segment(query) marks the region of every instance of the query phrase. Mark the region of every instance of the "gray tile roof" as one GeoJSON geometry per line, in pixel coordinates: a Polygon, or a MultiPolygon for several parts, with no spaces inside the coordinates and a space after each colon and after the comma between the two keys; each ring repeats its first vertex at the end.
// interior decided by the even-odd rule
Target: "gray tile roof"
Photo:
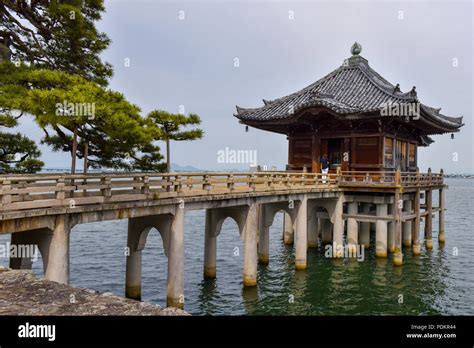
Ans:
{"type": "MultiPolygon", "coordinates": [[[[386,80],[368,65],[367,60],[360,56],[356,55],[346,59],[343,65],[319,80],[297,92],[284,97],[273,100],[264,100],[264,106],[256,108],[242,108],[237,106],[237,113],[233,115],[243,122],[252,121],[252,123],[288,119],[299,111],[309,107],[322,106],[338,114],[348,116],[379,112],[385,103],[410,103],[419,102],[415,88],[408,92],[402,93],[398,85],[395,86],[386,80]]],[[[440,109],[436,109],[420,103],[421,117],[433,124],[442,131],[456,131],[463,125],[461,117],[449,117],[440,113],[440,109]]]]}

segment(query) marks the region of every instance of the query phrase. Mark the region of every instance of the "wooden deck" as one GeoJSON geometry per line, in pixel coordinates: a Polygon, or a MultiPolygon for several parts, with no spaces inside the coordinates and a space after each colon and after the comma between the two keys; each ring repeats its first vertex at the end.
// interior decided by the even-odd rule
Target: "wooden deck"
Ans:
{"type": "Polygon", "coordinates": [[[187,173],[105,173],[81,175],[60,174],[0,175],[0,221],[4,217],[1,213],[11,213],[17,211],[32,211],[36,209],[83,206],[110,203],[141,201],[181,197],[197,197],[215,195],[255,194],[301,190],[321,189],[350,191],[385,192],[398,189],[402,192],[424,188],[440,188],[444,186],[443,173],[387,172],[361,172],[353,171],[334,174],[274,172],[209,172],[187,173]]]}

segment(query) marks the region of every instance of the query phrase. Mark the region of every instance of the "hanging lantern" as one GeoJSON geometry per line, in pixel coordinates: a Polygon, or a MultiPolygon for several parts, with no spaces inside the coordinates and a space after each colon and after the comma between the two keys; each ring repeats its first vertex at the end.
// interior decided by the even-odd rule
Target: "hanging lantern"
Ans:
{"type": "Polygon", "coordinates": [[[249,128],[247,124],[245,127],[245,132],[248,132],[249,130],[249,128]]]}
{"type": "Polygon", "coordinates": [[[451,134],[451,139],[454,139],[454,133],[451,134]]]}

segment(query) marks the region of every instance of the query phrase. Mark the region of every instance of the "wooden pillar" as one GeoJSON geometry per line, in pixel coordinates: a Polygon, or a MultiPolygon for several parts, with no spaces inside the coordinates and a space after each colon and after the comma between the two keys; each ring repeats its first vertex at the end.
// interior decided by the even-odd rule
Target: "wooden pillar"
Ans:
{"type": "MultiPolygon", "coordinates": [[[[409,220],[408,221],[404,221],[402,224],[402,230],[403,246],[408,248],[411,247],[412,243],[412,232],[411,230],[412,226],[412,222],[413,221],[409,220]]],[[[403,210],[405,214],[411,214],[412,208],[412,201],[410,199],[403,201],[403,210]]]]}
{"type": "Polygon", "coordinates": [[[425,246],[428,250],[432,249],[432,190],[430,189],[425,191],[425,203],[426,207],[425,224],[425,246]]]}
{"type": "Polygon", "coordinates": [[[445,193],[444,189],[440,189],[439,192],[439,231],[438,240],[441,244],[445,243],[445,221],[444,217],[445,203],[445,193]]]}
{"type": "MultiPolygon", "coordinates": [[[[392,254],[395,250],[395,222],[394,220],[387,222],[387,251],[392,254]]],[[[396,205],[397,204],[393,203],[392,204],[388,204],[388,214],[391,216],[395,216],[396,205]]]]}
{"type": "Polygon", "coordinates": [[[412,229],[412,249],[413,255],[420,255],[421,250],[420,241],[419,243],[420,223],[420,191],[418,188],[415,194],[414,207],[414,211],[416,215],[412,229]]]}
{"type": "Polygon", "coordinates": [[[403,262],[402,247],[402,234],[401,217],[401,213],[403,205],[400,195],[400,189],[396,188],[394,197],[395,213],[395,247],[393,259],[393,264],[396,266],[401,266],[403,262]]]}
{"type": "Polygon", "coordinates": [[[312,172],[315,173],[319,173],[320,171],[320,167],[321,147],[321,142],[319,138],[317,137],[316,132],[314,132],[312,138],[312,172]]]}

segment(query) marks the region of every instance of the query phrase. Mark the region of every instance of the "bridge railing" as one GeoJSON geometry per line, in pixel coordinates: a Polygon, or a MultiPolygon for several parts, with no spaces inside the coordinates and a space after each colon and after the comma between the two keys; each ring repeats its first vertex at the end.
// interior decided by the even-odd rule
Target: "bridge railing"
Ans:
{"type": "Polygon", "coordinates": [[[337,186],[337,174],[270,172],[229,173],[225,172],[200,172],[198,173],[151,173],[89,174],[85,175],[53,174],[0,176],[0,211],[24,210],[28,209],[61,207],[68,206],[72,208],[81,205],[120,202],[179,197],[271,191],[306,189],[312,188],[337,186]]]}
{"type": "Polygon", "coordinates": [[[80,174],[44,174],[22,175],[0,175],[0,212],[45,208],[66,207],[72,208],[83,205],[181,197],[209,195],[220,195],[259,192],[265,192],[350,186],[365,187],[371,185],[380,187],[398,185],[409,186],[424,185],[438,185],[443,183],[443,173],[435,174],[430,172],[426,174],[397,172],[361,172],[354,171],[325,174],[315,173],[272,172],[202,172],[192,173],[188,172],[178,173],[101,173],[84,175],[80,174]]]}

